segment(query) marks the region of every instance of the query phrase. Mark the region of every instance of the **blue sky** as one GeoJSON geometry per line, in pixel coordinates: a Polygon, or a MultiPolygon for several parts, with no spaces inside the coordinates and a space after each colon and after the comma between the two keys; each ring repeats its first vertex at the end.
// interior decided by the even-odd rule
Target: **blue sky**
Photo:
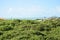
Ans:
{"type": "Polygon", "coordinates": [[[0,17],[3,18],[36,18],[45,17],[58,16],[60,17],[60,0],[0,0],[0,17]]]}

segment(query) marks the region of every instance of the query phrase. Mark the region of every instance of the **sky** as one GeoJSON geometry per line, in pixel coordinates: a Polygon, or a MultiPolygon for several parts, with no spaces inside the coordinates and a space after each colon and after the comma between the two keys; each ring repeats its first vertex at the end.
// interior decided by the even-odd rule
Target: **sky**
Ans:
{"type": "Polygon", "coordinates": [[[57,16],[60,17],[60,0],[0,0],[0,18],[34,18],[47,17],[57,16]]]}

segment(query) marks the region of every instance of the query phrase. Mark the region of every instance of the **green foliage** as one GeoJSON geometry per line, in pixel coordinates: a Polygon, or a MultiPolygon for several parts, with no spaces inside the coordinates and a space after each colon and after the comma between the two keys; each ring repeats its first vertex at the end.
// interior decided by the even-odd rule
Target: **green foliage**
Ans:
{"type": "Polygon", "coordinates": [[[22,20],[18,19],[10,20],[5,20],[1,19],[3,20],[0,19],[0,40],[60,40],[60,18],[58,17],[53,17],[44,19],[32,20],[22,20]]]}

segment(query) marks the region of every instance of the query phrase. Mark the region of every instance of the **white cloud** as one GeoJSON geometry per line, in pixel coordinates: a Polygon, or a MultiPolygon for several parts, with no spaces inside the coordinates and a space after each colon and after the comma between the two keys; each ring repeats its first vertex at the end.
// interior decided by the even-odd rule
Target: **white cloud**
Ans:
{"type": "Polygon", "coordinates": [[[28,7],[20,8],[22,7],[18,8],[10,8],[8,9],[8,13],[12,13],[19,14],[17,13],[24,14],[28,14],[37,13],[41,13],[39,14],[43,13],[41,14],[46,13],[60,13],[60,7],[49,8],[45,8],[38,6],[30,6],[32,7],[28,7]]]}
{"type": "Polygon", "coordinates": [[[60,13],[60,6],[56,6],[56,7],[50,9],[52,10],[48,10],[51,12],[49,13],[55,14],[53,13],[57,14],[60,13]]]}
{"type": "Polygon", "coordinates": [[[56,7],[56,12],[60,13],[60,6],[58,7],[56,7]]]}
{"type": "Polygon", "coordinates": [[[28,7],[18,8],[13,8],[13,11],[11,7],[9,10],[10,12],[12,10],[13,13],[25,13],[23,14],[27,13],[29,14],[30,13],[35,13],[40,12],[40,13],[45,11],[46,10],[39,6],[30,6],[32,7],[28,7]]]}
{"type": "Polygon", "coordinates": [[[44,15],[48,15],[46,16],[50,15],[54,15],[53,16],[57,14],[55,13],[60,13],[60,7],[48,8],[44,7],[46,8],[39,6],[33,6],[29,7],[25,7],[13,8],[8,8],[8,15],[10,16],[23,17],[23,16],[26,17],[30,16],[28,17],[32,16],[36,16],[36,15],[38,16],[41,15],[39,16],[44,15]]]}
{"type": "Polygon", "coordinates": [[[8,8],[8,13],[12,12],[12,8],[8,8]]]}

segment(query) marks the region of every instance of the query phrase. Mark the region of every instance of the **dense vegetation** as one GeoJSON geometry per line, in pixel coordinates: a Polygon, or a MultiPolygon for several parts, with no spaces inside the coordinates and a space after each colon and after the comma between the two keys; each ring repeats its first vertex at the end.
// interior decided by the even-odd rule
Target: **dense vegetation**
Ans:
{"type": "Polygon", "coordinates": [[[4,19],[0,19],[0,40],[60,40],[60,17],[52,17],[50,18],[41,19],[31,20],[27,20],[13,19],[14,20],[10,19],[12,20],[4,19]]]}

